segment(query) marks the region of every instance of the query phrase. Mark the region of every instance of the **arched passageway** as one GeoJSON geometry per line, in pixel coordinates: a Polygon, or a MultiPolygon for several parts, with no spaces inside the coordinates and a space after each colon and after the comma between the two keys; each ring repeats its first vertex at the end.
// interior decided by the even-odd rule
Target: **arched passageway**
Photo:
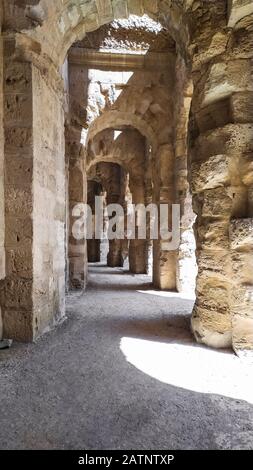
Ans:
{"type": "Polygon", "coordinates": [[[101,0],[2,0],[0,8],[0,337],[27,343],[39,340],[35,345],[14,344],[13,350],[3,352],[3,365],[12,366],[10,374],[0,375],[4,386],[0,401],[4,411],[0,439],[4,447],[81,448],[84,444],[92,448],[147,448],[247,448],[252,427],[251,370],[240,358],[253,356],[253,179],[252,162],[253,142],[252,119],[252,1],[101,0]],[[116,203],[120,207],[121,237],[109,238],[118,225],[113,222],[116,203]],[[103,239],[96,220],[97,197],[102,200],[102,228],[107,236],[103,239]],[[130,204],[152,207],[145,220],[130,204]],[[24,415],[30,427],[26,433],[15,432],[24,427],[24,415]],[[158,236],[151,237],[153,221],[157,222],[158,236]],[[42,389],[48,399],[37,404],[42,389]],[[83,236],[87,221],[92,237],[83,236]],[[161,207],[166,207],[166,223],[164,227],[161,207]],[[129,217],[137,226],[128,230],[129,217]],[[7,425],[11,416],[15,431],[7,425]],[[145,229],[145,236],[139,237],[139,229],[145,229]],[[236,433],[234,429],[235,409],[237,414],[236,433]]]}
{"type": "Polygon", "coordinates": [[[71,238],[74,205],[86,202],[86,157],[98,134],[132,126],[146,138],[152,148],[151,182],[153,202],[171,204],[179,201],[182,210],[180,250],[165,251],[161,239],[154,243],[154,284],[161,289],[185,289],[192,281],[182,260],[193,255],[193,248],[188,249],[194,216],[191,205],[191,196],[196,220],[195,226],[198,272],[192,326],[197,341],[216,347],[232,347],[238,353],[252,350],[252,113],[248,103],[251,98],[252,1],[245,1],[242,5],[235,1],[218,0],[210,6],[210,2],[116,1],[97,2],[63,1],[17,2],[3,2],[1,11],[2,47],[1,51],[3,100],[1,104],[2,140],[1,164],[5,175],[1,180],[1,221],[1,328],[3,335],[23,341],[33,340],[58,323],[64,317],[66,277],[71,288],[84,288],[86,283],[87,249],[85,244],[71,238]],[[110,70],[112,81],[105,83],[106,70],[110,70]],[[134,36],[124,43],[124,36],[132,32],[134,36]],[[113,39],[108,41],[108,31],[113,39]]]}

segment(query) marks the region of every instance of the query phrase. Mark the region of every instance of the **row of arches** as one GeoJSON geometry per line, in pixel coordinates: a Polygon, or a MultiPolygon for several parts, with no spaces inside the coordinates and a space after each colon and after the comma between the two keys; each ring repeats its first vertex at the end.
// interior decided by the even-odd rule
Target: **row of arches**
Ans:
{"type": "MultiPolygon", "coordinates": [[[[85,201],[87,192],[86,166],[99,161],[102,155],[92,148],[104,133],[108,136],[111,131],[130,132],[129,125],[147,139],[152,149],[152,198],[154,202],[173,202],[178,196],[183,215],[183,234],[189,232],[189,218],[192,192],[194,213],[197,217],[195,225],[198,271],[192,324],[196,340],[215,347],[232,346],[238,352],[252,349],[252,206],[252,112],[248,105],[252,92],[252,35],[249,19],[252,14],[252,1],[241,6],[235,1],[200,2],[154,1],[86,1],[28,2],[22,6],[14,0],[5,3],[1,13],[3,74],[2,78],[3,102],[1,109],[3,129],[2,160],[6,177],[1,182],[4,198],[2,210],[4,222],[2,249],[5,259],[1,284],[1,309],[4,334],[21,340],[33,340],[64,316],[65,260],[69,260],[70,286],[84,288],[85,282],[86,248],[72,240],[66,243],[66,233],[73,222],[71,212],[74,205],[85,201]],[[159,21],[169,32],[176,44],[174,55],[168,61],[166,72],[154,71],[164,79],[153,87],[156,103],[142,95],[139,103],[137,80],[135,102],[128,102],[128,83],[122,82],[118,110],[101,108],[93,95],[98,83],[87,76],[87,67],[83,67],[76,76],[69,74],[70,88],[64,87],[64,61],[71,45],[99,27],[119,18],[128,18],[131,14],[148,16],[159,21]],[[79,84],[85,83],[88,101],[81,105],[89,113],[84,117],[72,112],[74,102],[80,103],[79,84]],[[80,278],[71,281],[72,269],[77,273],[76,264],[80,266],[80,278]],[[88,117],[94,103],[96,120],[88,117]],[[133,113],[126,111],[133,104],[133,113]],[[70,94],[72,80],[75,85],[70,94]],[[162,94],[167,86],[167,95],[162,94]],[[92,85],[92,93],[87,89],[92,85]]],[[[154,251],[154,258],[159,260],[155,276],[160,288],[176,288],[163,283],[165,273],[176,271],[174,255],[169,254],[165,261],[159,242],[154,251]]],[[[137,72],[128,80],[134,88],[137,72]]],[[[107,89],[100,90],[106,104],[107,89]]]]}

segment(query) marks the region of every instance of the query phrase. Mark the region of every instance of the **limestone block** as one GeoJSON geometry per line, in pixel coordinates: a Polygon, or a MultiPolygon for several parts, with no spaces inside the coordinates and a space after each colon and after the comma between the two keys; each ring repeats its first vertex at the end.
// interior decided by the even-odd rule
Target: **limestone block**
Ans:
{"type": "Polygon", "coordinates": [[[80,7],[84,17],[97,13],[97,2],[95,2],[92,0],[85,0],[80,3],[80,7]]]}
{"type": "Polygon", "coordinates": [[[150,13],[152,14],[150,15],[154,15],[158,13],[159,8],[158,4],[158,0],[143,0],[143,4],[145,12],[150,13]]]}
{"type": "Polygon", "coordinates": [[[209,346],[217,348],[224,348],[231,347],[232,342],[231,323],[231,319],[229,315],[225,315],[222,313],[215,312],[210,316],[210,310],[206,310],[195,305],[191,322],[193,331],[196,339],[198,342],[203,343],[209,346]]]}
{"type": "MultiPolygon", "coordinates": [[[[244,317],[240,315],[235,315],[233,318],[233,339],[232,337],[233,348],[239,356],[243,355],[247,350],[252,352],[253,346],[253,318],[244,317]]],[[[251,305],[252,310],[253,309],[253,305],[251,305]]]]}
{"type": "Polygon", "coordinates": [[[80,11],[77,7],[76,5],[70,5],[68,9],[67,10],[67,15],[70,23],[72,27],[73,28],[77,26],[79,19],[80,21],[80,15],[81,17],[80,11]]]}
{"type": "Polygon", "coordinates": [[[31,158],[24,158],[20,157],[20,158],[9,157],[6,163],[5,168],[5,182],[8,186],[12,184],[16,187],[30,187],[32,180],[33,162],[31,158]]]}
{"type": "Polygon", "coordinates": [[[250,60],[244,59],[233,60],[228,62],[227,69],[228,76],[229,78],[229,82],[234,86],[235,90],[239,92],[248,91],[253,91],[252,76],[252,64],[250,60]]]}
{"type": "MultiPolygon", "coordinates": [[[[223,282],[229,283],[228,274],[228,268],[230,265],[230,257],[227,251],[219,249],[215,250],[207,249],[209,250],[205,250],[197,251],[198,257],[198,265],[199,279],[202,277],[207,280],[212,278],[214,282],[220,282],[222,286],[223,282]]],[[[219,248],[219,242],[217,239],[217,244],[219,248]]]]}
{"type": "Polygon", "coordinates": [[[212,103],[206,106],[198,111],[195,116],[199,131],[202,132],[215,128],[220,128],[228,123],[233,122],[232,119],[231,107],[230,98],[225,98],[218,101],[219,102],[212,103]]]}
{"type": "Polygon", "coordinates": [[[248,155],[253,151],[253,141],[252,124],[228,124],[221,128],[208,131],[196,138],[194,148],[191,153],[191,157],[193,162],[199,161],[205,159],[205,160],[216,155],[226,155],[230,157],[230,161],[232,161],[232,157],[238,162],[239,156],[248,155]]]}
{"type": "Polygon", "coordinates": [[[229,231],[231,247],[232,250],[245,251],[251,251],[248,256],[253,256],[252,252],[253,250],[253,221],[252,217],[247,219],[235,219],[230,222],[230,229],[229,231]]]}
{"type": "Polygon", "coordinates": [[[66,213],[66,211],[65,202],[58,202],[57,200],[55,205],[54,212],[54,216],[55,220],[57,220],[63,222],[65,221],[66,213]]]}
{"type": "MultiPolygon", "coordinates": [[[[5,248],[1,246],[0,249],[0,280],[5,278],[6,271],[5,266],[5,248]]],[[[0,313],[0,317],[1,319],[1,315],[0,313]]]]}
{"type": "Polygon", "coordinates": [[[123,0],[112,0],[112,2],[114,17],[115,19],[120,18],[120,19],[127,18],[128,16],[128,11],[127,2],[123,0]]]}
{"type": "Polygon", "coordinates": [[[29,246],[20,248],[12,249],[6,249],[6,275],[16,275],[21,277],[24,279],[31,278],[33,265],[31,245],[29,246]]]}
{"type": "Polygon", "coordinates": [[[5,131],[5,149],[6,153],[10,153],[12,154],[18,152],[26,155],[27,156],[32,156],[32,127],[18,127],[14,127],[6,128],[5,131]]]}
{"type": "Polygon", "coordinates": [[[233,312],[240,315],[241,316],[248,317],[253,319],[253,281],[252,284],[246,284],[238,282],[238,284],[235,289],[232,290],[231,295],[232,304],[233,312]]]}
{"type": "Polygon", "coordinates": [[[27,309],[28,311],[32,311],[32,281],[28,279],[8,278],[5,280],[4,291],[4,298],[2,303],[7,310],[12,308],[15,309],[27,309]]]}
{"type": "Polygon", "coordinates": [[[32,212],[32,195],[30,190],[21,188],[15,188],[10,186],[6,188],[6,215],[12,215],[18,217],[24,217],[29,216],[32,212]]]}
{"type": "Polygon", "coordinates": [[[198,238],[198,245],[204,249],[219,250],[225,250],[229,248],[228,225],[227,221],[220,220],[212,220],[214,221],[209,221],[203,225],[199,225],[197,230],[198,238]]]}
{"type": "Polygon", "coordinates": [[[112,4],[111,0],[96,0],[96,3],[99,16],[102,21],[110,21],[113,19],[113,15],[112,4]]]}
{"type": "Polygon", "coordinates": [[[239,93],[235,93],[231,98],[231,108],[233,116],[233,120],[234,122],[245,123],[253,122],[253,93],[251,92],[241,92],[239,93]]]}
{"type": "Polygon", "coordinates": [[[229,160],[227,155],[214,155],[204,162],[200,163],[193,163],[191,168],[192,176],[191,180],[192,182],[192,189],[193,193],[198,193],[208,189],[211,189],[223,186],[229,183],[229,160]]]}
{"type": "Polygon", "coordinates": [[[167,259],[167,266],[161,266],[160,268],[158,285],[154,286],[157,287],[162,290],[176,291],[176,267],[175,258],[174,256],[170,254],[169,259],[167,259]]]}
{"type": "Polygon", "coordinates": [[[21,122],[23,126],[24,122],[31,124],[32,116],[32,100],[31,95],[27,95],[23,94],[17,95],[9,94],[5,96],[5,104],[4,108],[5,124],[8,125],[12,124],[16,122],[21,122]]]}
{"type": "Polygon", "coordinates": [[[238,29],[234,30],[229,44],[233,58],[238,59],[252,59],[253,41],[253,34],[248,34],[247,27],[250,27],[252,19],[249,17],[244,20],[243,24],[238,23],[238,29]]]}
{"type": "Polygon", "coordinates": [[[216,217],[225,218],[230,216],[232,204],[232,200],[229,196],[226,188],[218,187],[220,188],[209,189],[204,191],[203,196],[204,200],[202,210],[202,217],[216,217]]]}
{"type": "Polygon", "coordinates": [[[27,94],[32,91],[32,76],[31,65],[28,63],[20,62],[6,61],[4,69],[4,93],[22,93],[27,94]]]}
{"type": "Polygon", "coordinates": [[[143,4],[142,0],[128,0],[128,8],[129,12],[131,15],[142,16],[144,13],[143,4]]]}
{"type": "Polygon", "coordinates": [[[252,77],[252,64],[246,59],[240,59],[227,62],[220,62],[213,64],[203,77],[198,86],[199,90],[199,100],[200,98],[199,106],[204,107],[212,103],[214,104],[233,94],[234,92],[238,92],[246,90],[253,90],[252,77]]]}
{"type": "Polygon", "coordinates": [[[210,311],[214,314],[219,313],[228,314],[229,310],[229,301],[227,289],[226,285],[222,287],[218,285],[213,281],[209,279],[209,280],[202,279],[197,281],[197,287],[196,291],[198,295],[198,305],[202,308],[210,311]]]}
{"type": "Polygon", "coordinates": [[[219,62],[212,65],[208,73],[208,77],[205,77],[205,83],[203,93],[203,100],[201,106],[203,107],[208,105],[231,94],[234,90],[233,85],[228,81],[227,72],[227,64],[223,62],[219,62]]]}
{"type": "Polygon", "coordinates": [[[242,168],[242,172],[241,170],[242,176],[242,180],[244,185],[249,186],[249,189],[253,187],[253,162],[251,156],[251,154],[249,154],[248,157],[244,158],[242,162],[241,161],[242,168]]]}
{"type": "Polygon", "coordinates": [[[233,290],[232,295],[232,315],[233,337],[233,347],[236,352],[240,355],[240,351],[247,350],[253,350],[253,284],[251,285],[245,285],[237,286],[235,290],[233,290]]]}
{"type": "Polygon", "coordinates": [[[16,341],[28,342],[33,340],[34,338],[32,323],[33,314],[31,310],[15,310],[5,309],[3,317],[3,322],[4,326],[3,331],[3,336],[8,338],[10,337],[15,338],[16,341]]]}

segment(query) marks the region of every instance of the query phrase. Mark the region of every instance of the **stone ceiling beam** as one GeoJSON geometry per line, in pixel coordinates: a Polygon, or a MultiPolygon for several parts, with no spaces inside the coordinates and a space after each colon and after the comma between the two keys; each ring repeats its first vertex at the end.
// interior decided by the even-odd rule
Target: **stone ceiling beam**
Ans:
{"type": "Polygon", "coordinates": [[[174,63],[176,57],[171,53],[164,53],[150,52],[146,54],[134,54],[96,51],[78,47],[72,47],[68,56],[70,64],[79,65],[83,65],[102,69],[106,68],[115,69],[146,70],[150,70],[157,69],[161,70],[168,69],[168,67],[174,63]]]}

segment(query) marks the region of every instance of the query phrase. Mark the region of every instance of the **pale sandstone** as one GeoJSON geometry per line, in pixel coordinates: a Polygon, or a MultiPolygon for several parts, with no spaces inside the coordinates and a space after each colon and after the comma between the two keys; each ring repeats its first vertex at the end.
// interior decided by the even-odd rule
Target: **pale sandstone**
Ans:
{"type": "MultiPolygon", "coordinates": [[[[0,333],[24,341],[31,341],[64,319],[65,288],[85,289],[87,279],[87,251],[85,241],[76,241],[71,234],[72,210],[75,204],[87,201],[87,173],[93,166],[100,165],[100,179],[109,174],[107,181],[108,193],[115,189],[113,200],[122,201],[131,192],[136,201],[163,203],[179,203],[181,207],[181,240],[179,248],[173,252],[163,251],[161,239],[153,243],[153,282],[156,287],[163,289],[193,291],[196,275],[194,229],[198,270],[196,285],[196,301],[191,322],[197,340],[214,347],[232,346],[236,352],[252,350],[252,256],[253,177],[252,166],[253,138],[252,116],[252,53],[253,47],[252,4],[249,0],[185,1],[116,0],[112,1],[48,0],[20,2],[3,0],[1,10],[2,40],[0,50],[0,237],[1,318],[0,333]],[[131,132],[138,133],[138,139],[131,139],[131,132]],[[123,133],[114,141],[114,131],[123,133]],[[129,173],[129,187],[125,175],[129,173]]],[[[132,269],[137,272],[147,268],[151,245],[149,241],[144,249],[143,244],[133,243],[129,249],[132,269]]],[[[126,253],[126,244],[115,243],[110,256],[115,252],[117,261],[126,253]]]]}

